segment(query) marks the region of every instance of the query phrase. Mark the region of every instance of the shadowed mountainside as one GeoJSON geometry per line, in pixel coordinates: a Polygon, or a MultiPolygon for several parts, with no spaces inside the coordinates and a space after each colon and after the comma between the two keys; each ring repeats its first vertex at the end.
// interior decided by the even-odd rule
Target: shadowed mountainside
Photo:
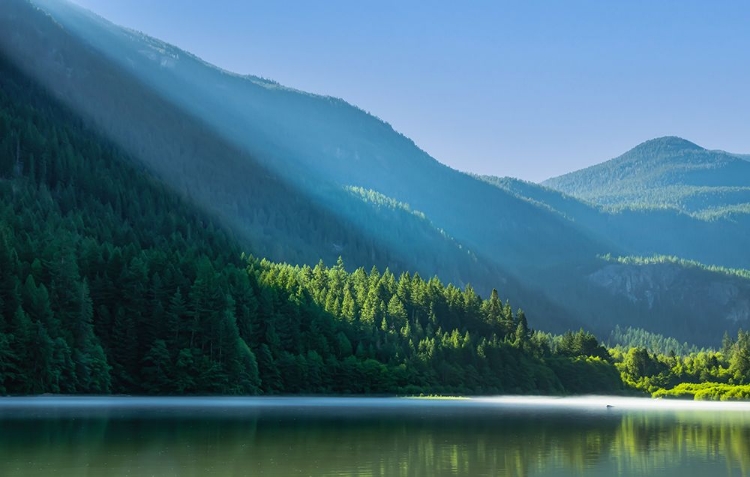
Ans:
{"type": "MultiPolygon", "coordinates": [[[[743,206],[747,160],[735,155],[706,150],[684,140],[669,137],[647,142],[612,161],[546,183],[579,198],[585,189],[591,195],[586,203],[553,190],[515,180],[473,177],[439,163],[385,122],[341,100],[289,89],[269,80],[225,72],[174,46],[115,25],[68,2],[51,0],[7,0],[0,14],[0,50],[19,67],[80,115],[82,120],[128,152],[144,171],[150,171],[179,195],[220,220],[256,255],[293,263],[334,263],[339,255],[352,267],[362,266],[435,275],[461,286],[471,282],[485,295],[494,286],[528,312],[534,326],[558,332],[585,324],[605,336],[616,324],[642,326],[652,311],[642,303],[604,292],[589,279],[607,266],[598,255],[672,255],[730,267],[750,267],[745,248],[750,228],[743,206]]],[[[694,330],[711,329],[711,336],[742,324],[706,316],[698,307],[664,306],[662,323],[674,323],[678,316],[692,325],[666,334],[709,345],[707,334],[692,335],[694,330]]],[[[664,303],[678,304],[681,291],[664,289],[664,303]]]]}

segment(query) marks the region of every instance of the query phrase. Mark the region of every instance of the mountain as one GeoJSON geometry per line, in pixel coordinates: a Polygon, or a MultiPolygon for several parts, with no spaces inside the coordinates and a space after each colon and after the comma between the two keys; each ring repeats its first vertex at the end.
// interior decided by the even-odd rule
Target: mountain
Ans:
{"type": "Polygon", "coordinates": [[[321,184],[314,191],[337,205],[327,209],[319,205],[320,199],[301,189],[293,181],[307,176],[292,169],[286,178],[263,164],[253,155],[228,141],[201,119],[186,113],[104,58],[40,11],[31,10],[29,4],[17,3],[7,7],[19,9],[9,19],[16,23],[3,31],[14,34],[16,38],[6,38],[7,54],[14,56],[22,66],[43,76],[40,81],[71,106],[88,122],[99,127],[146,169],[152,171],[173,189],[204,209],[219,216],[258,255],[291,262],[316,263],[320,259],[333,264],[340,255],[352,263],[363,263],[402,270],[407,268],[429,274],[439,270],[459,282],[478,281],[476,259],[424,218],[385,207],[372,214],[372,208],[362,197],[345,190],[321,184]],[[421,236],[431,245],[418,242],[422,249],[443,251],[428,257],[418,247],[399,239],[401,235],[421,236]],[[371,220],[354,222],[347,217],[364,217],[369,215],[371,220]],[[378,237],[361,228],[369,227],[382,232],[378,237]],[[405,223],[404,230],[393,230],[392,223],[405,223]],[[461,267],[468,272],[464,278],[456,269],[461,267]],[[435,257],[450,257],[437,264],[435,257]]]}
{"type": "Polygon", "coordinates": [[[539,185],[535,183],[509,177],[484,176],[475,176],[481,180],[512,193],[518,197],[554,211],[569,220],[580,221],[587,217],[592,219],[601,213],[601,207],[552,188],[539,185]]]}
{"type": "MultiPolygon", "coordinates": [[[[732,268],[750,268],[750,255],[746,253],[746,245],[750,239],[750,162],[735,154],[708,150],[686,140],[674,137],[665,137],[644,142],[617,158],[588,168],[545,181],[542,185],[601,207],[601,217],[590,220],[588,227],[602,232],[606,238],[619,244],[632,255],[672,255],[709,264],[732,268]]],[[[583,214],[578,219],[592,218],[591,214],[583,214]]]]}
{"type": "Polygon", "coordinates": [[[741,156],[720,151],[707,150],[689,141],[675,137],[663,137],[644,142],[619,157],[606,162],[544,181],[543,185],[600,205],[614,207],[670,207],[690,214],[717,212],[736,209],[750,209],[750,162],[741,156]]]}
{"type": "Polygon", "coordinates": [[[707,266],[700,263],[719,264],[729,267],[750,268],[750,257],[746,252],[746,245],[750,239],[750,223],[743,214],[709,219],[692,216],[670,208],[621,208],[615,210],[579,199],[548,187],[516,179],[481,176],[482,180],[509,191],[524,199],[558,213],[602,240],[616,243],[631,256],[620,260],[605,260],[577,267],[575,272],[585,276],[586,286],[570,281],[571,269],[566,267],[547,269],[545,273],[547,280],[545,290],[551,296],[570,303],[577,298],[579,315],[588,328],[603,333],[602,324],[623,323],[708,346],[721,340],[721,330],[735,330],[746,326],[750,315],[749,273],[726,273],[725,269],[707,266]],[[693,261],[670,258],[664,255],[686,257],[693,261]],[[645,259],[632,257],[658,257],[645,259]]]}
{"type": "MultiPolygon", "coordinates": [[[[73,4],[54,0],[6,0],[0,14],[0,53],[70,109],[78,120],[122,150],[136,167],[212,219],[237,240],[238,248],[271,260],[312,266],[321,261],[332,266],[340,255],[347,267],[436,275],[462,288],[470,282],[485,297],[495,288],[527,312],[532,327],[559,332],[584,326],[606,337],[616,324],[641,326],[652,311],[644,304],[601,289],[589,277],[610,265],[599,256],[672,255],[729,267],[750,267],[742,241],[749,231],[740,212],[723,209],[721,217],[702,218],[674,209],[652,208],[605,210],[593,201],[584,203],[570,195],[519,181],[478,178],[442,165],[385,122],[339,99],[301,92],[255,76],[240,76],[217,68],[176,47],[113,24],[73,4]]],[[[715,345],[713,336],[743,325],[750,317],[731,322],[706,316],[698,307],[676,307],[679,290],[664,289],[663,323],[676,323],[677,316],[692,325],[666,334],[703,345],[715,345]],[[693,333],[710,326],[711,333],[693,333]]]]}
{"type": "Polygon", "coordinates": [[[178,106],[200,118],[226,139],[250,152],[256,160],[319,199],[327,208],[337,208],[339,198],[320,197],[320,189],[352,186],[373,190],[422,212],[438,227],[475,252],[496,256],[501,264],[527,266],[539,247],[551,252],[543,261],[579,259],[585,253],[613,247],[592,242],[563,220],[438,162],[384,122],[338,99],[300,92],[254,77],[233,75],[214,67],[171,45],[122,29],[70,4],[53,0],[38,2],[70,30],[86,40],[101,53],[178,106]]]}
{"type": "Polygon", "coordinates": [[[358,269],[349,274],[340,259],[333,267],[280,264],[240,255],[240,244],[230,230],[132,161],[125,152],[94,131],[0,55],[0,395],[59,394],[190,394],[361,393],[563,393],[618,392],[623,386],[613,362],[590,357],[607,355],[590,333],[568,334],[567,345],[553,351],[548,335],[530,330],[523,311],[515,311],[494,292],[484,301],[469,285],[463,289],[407,273],[358,269]]]}
{"type": "MultiPolygon", "coordinates": [[[[515,194],[520,197],[553,210],[605,242],[615,243],[628,255],[646,256],[657,255],[672,255],[709,264],[733,268],[750,268],[750,256],[746,252],[746,244],[750,237],[750,215],[722,202],[715,202],[715,213],[690,214],[672,207],[661,207],[645,206],[625,201],[621,206],[614,208],[587,201],[546,186],[510,178],[499,178],[484,175],[483,180],[515,194]]],[[[716,195],[713,199],[720,200],[722,196],[716,195]]]]}
{"type": "Polygon", "coordinates": [[[559,217],[438,163],[383,122],[339,100],[307,94],[253,78],[229,74],[169,45],[115,26],[69,3],[44,1],[44,12],[16,0],[7,9],[4,48],[14,61],[173,188],[207,210],[219,215],[257,254],[271,259],[313,264],[320,258],[332,264],[340,254],[350,266],[376,266],[397,271],[412,270],[427,276],[437,274],[460,285],[471,283],[485,294],[496,286],[544,324],[545,315],[557,316],[551,327],[573,324],[571,312],[549,302],[534,283],[519,284],[513,270],[531,263],[543,264],[546,260],[569,261],[612,248],[597,245],[559,217]],[[371,191],[422,212],[424,217],[376,206],[351,193],[352,187],[371,191]],[[548,258],[536,256],[539,248],[550,251],[548,258]]]}
{"type": "Polygon", "coordinates": [[[750,272],[722,269],[668,257],[655,257],[650,259],[628,258],[609,261],[607,265],[589,275],[591,284],[611,295],[638,304],[649,311],[638,318],[635,326],[650,329],[662,334],[672,333],[676,329],[680,329],[682,335],[709,337],[701,342],[717,342],[721,339],[715,322],[725,323],[727,329],[742,327],[750,315],[750,272]],[[683,319],[696,312],[711,318],[701,322],[683,319]]]}

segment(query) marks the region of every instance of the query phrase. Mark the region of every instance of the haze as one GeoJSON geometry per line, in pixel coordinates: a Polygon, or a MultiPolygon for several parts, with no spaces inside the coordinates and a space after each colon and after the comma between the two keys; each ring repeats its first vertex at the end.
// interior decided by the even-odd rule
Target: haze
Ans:
{"type": "Polygon", "coordinates": [[[750,95],[742,95],[750,68],[743,56],[750,48],[750,38],[745,27],[750,16],[750,5],[739,2],[628,2],[617,5],[592,1],[550,4],[537,2],[476,3],[469,7],[451,2],[431,3],[429,7],[413,2],[287,2],[225,1],[219,10],[210,1],[75,0],[109,20],[164,39],[228,70],[267,77],[298,89],[341,97],[385,120],[439,160],[457,169],[537,181],[606,160],[645,140],[664,135],[682,136],[708,148],[724,148],[736,153],[750,151],[750,95]]]}
{"type": "Polygon", "coordinates": [[[285,2],[225,1],[219,10],[210,1],[75,0],[109,20],[165,40],[227,70],[267,77],[301,90],[340,97],[385,120],[440,161],[460,170],[538,181],[609,159],[645,140],[664,135],[681,136],[708,148],[720,148],[739,153],[750,151],[750,95],[743,95],[750,68],[744,53],[750,50],[750,5],[742,2],[625,2],[615,5],[610,2],[480,2],[468,7],[451,2],[431,3],[429,7],[413,2],[285,2]]]}

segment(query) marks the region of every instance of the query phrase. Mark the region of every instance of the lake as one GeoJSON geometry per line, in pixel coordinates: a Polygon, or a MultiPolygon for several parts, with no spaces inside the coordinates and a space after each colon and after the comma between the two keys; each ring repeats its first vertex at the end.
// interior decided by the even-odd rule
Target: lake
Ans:
{"type": "Polygon", "coordinates": [[[602,397],[566,398],[537,398],[523,397],[446,399],[289,397],[231,398],[42,397],[0,399],[0,475],[4,477],[25,476],[364,476],[628,476],[632,475],[727,476],[750,475],[750,403],[702,403],[602,397]]]}

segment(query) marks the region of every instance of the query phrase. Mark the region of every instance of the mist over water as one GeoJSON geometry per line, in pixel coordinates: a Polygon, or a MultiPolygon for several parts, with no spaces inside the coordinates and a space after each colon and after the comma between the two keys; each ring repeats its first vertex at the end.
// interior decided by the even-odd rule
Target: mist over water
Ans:
{"type": "Polygon", "coordinates": [[[279,413],[289,415],[312,413],[338,415],[344,414],[363,415],[374,413],[432,414],[437,411],[443,419],[449,419],[466,413],[523,415],[545,413],[601,415],[605,416],[636,412],[652,412],[662,414],[672,414],[681,412],[700,413],[750,413],[750,402],[726,401],[722,402],[652,399],[592,395],[577,397],[524,396],[438,397],[322,397],[318,396],[260,397],[155,397],[109,396],[45,396],[0,398],[0,418],[7,419],[17,417],[47,417],[62,413],[72,416],[88,416],[92,411],[101,410],[121,415],[150,413],[166,415],[183,412],[189,415],[197,413],[213,416],[227,415],[238,416],[261,413],[279,413]]]}
{"type": "Polygon", "coordinates": [[[227,398],[51,397],[0,398],[0,475],[279,475],[361,476],[422,475],[450,476],[459,475],[548,476],[569,475],[747,475],[750,471],[750,403],[704,403],[604,397],[558,398],[534,397],[490,397],[459,399],[272,397],[266,398],[227,398]]]}

